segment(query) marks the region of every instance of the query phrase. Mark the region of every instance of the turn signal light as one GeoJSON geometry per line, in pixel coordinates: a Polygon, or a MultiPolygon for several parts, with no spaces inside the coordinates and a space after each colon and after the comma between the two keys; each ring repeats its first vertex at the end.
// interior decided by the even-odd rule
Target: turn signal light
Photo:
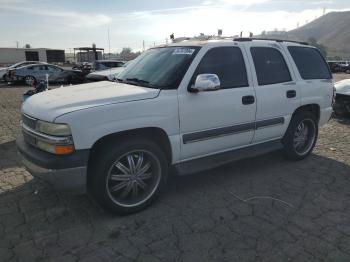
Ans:
{"type": "Polygon", "coordinates": [[[54,149],[56,154],[61,155],[69,154],[74,152],[75,149],[73,145],[66,145],[62,146],[60,145],[56,145],[54,149]]]}

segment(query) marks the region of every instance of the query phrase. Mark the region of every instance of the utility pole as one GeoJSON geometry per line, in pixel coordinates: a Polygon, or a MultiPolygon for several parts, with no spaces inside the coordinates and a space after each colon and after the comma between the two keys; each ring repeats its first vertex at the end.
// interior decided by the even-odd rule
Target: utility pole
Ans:
{"type": "Polygon", "coordinates": [[[108,37],[109,51],[109,59],[111,59],[111,51],[110,38],[110,31],[108,26],[108,37]]]}
{"type": "Polygon", "coordinates": [[[143,51],[145,51],[145,40],[143,40],[143,51]]]}
{"type": "Polygon", "coordinates": [[[19,41],[16,40],[15,43],[16,41],[16,47],[18,50],[19,46],[19,41]]]}

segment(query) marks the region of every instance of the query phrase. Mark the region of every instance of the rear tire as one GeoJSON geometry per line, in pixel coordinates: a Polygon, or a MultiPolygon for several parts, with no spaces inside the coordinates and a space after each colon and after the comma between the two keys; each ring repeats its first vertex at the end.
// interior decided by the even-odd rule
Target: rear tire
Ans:
{"type": "Polygon", "coordinates": [[[120,214],[128,214],[137,212],[143,210],[148,206],[156,199],[163,188],[165,187],[168,176],[168,163],[164,153],[154,142],[143,139],[134,138],[132,141],[128,140],[118,143],[105,144],[101,150],[96,154],[97,158],[92,160],[93,165],[89,173],[89,183],[92,194],[99,203],[110,212],[120,214]]]}
{"type": "Polygon", "coordinates": [[[305,111],[297,113],[292,117],[291,121],[282,141],[284,146],[284,153],[287,158],[294,161],[301,160],[307,157],[312,151],[316,143],[318,135],[318,122],[314,114],[310,112],[305,111]]]}

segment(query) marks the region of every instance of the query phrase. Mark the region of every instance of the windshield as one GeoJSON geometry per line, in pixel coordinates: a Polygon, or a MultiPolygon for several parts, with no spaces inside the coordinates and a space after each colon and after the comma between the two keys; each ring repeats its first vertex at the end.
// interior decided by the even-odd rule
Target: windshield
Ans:
{"type": "Polygon", "coordinates": [[[134,60],[118,75],[118,81],[131,84],[154,88],[165,89],[177,89],[181,81],[189,66],[201,47],[166,47],[164,48],[156,48],[148,50],[134,60]]]}

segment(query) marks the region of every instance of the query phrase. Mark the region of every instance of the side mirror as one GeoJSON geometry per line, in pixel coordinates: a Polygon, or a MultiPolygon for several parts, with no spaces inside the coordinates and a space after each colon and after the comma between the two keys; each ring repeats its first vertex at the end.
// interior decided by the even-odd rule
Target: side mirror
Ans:
{"type": "Polygon", "coordinates": [[[189,90],[191,92],[197,93],[198,92],[212,91],[219,90],[220,88],[220,82],[219,77],[215,74],[199,74],[197,77],[195,82],[189,90]]]}

